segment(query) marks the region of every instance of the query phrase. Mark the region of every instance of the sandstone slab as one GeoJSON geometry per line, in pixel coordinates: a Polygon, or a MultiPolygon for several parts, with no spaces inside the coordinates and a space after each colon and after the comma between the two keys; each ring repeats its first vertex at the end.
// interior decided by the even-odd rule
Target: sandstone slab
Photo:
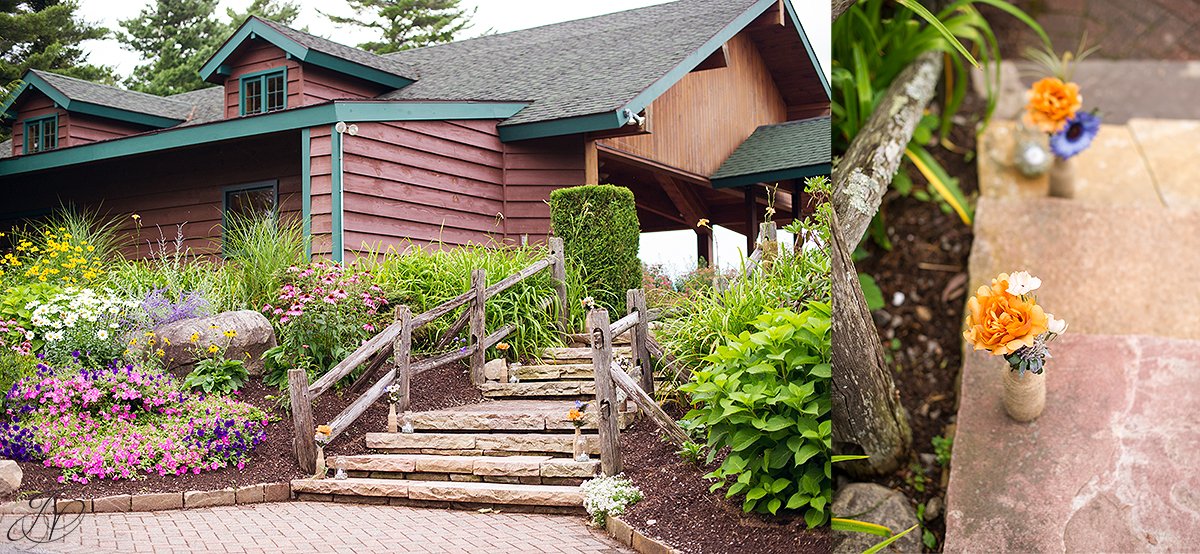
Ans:
{"type": "Polygon", "coordinates": [[[187,508],[200,508],[235,504],[236,489],[232,488],[209,491],[189,491],[184,493],[184,506],[187,508]]]}
{"type": "Polygon", "coordinates": [[[132,496],[130,511],[137,512],[179,509],[184,507],[183,497],[183,493],[152,493],[150,494],[140,494],[132,496]]]}
{"type": "Polygon", "coordinates": [[[127,494],[110,496],[93,499],[92,504],[92,511],[98,513],[123,512],[129,512],[131,508],[131,496],[127,494]]]}
{"type": "Polygon", "coordinates": [[[416,481],[388,479],[348,478],[343,480],[329,479],[305,479],[293,480],[291,484],[293,490],[298,493],[323,495],[324,494],[362,496],[385,497],[406,497],[411,483],[416,481]]]}
{"type": "Polygon", "coordinates": [[[508,382],[508,365],[505,359],[498,358],[486,362],[483,369],[484,378],[489,381],[508,382]]]}
{"type": "Polygon", "coordinates": [[[417,430],[540,430],[544,428],[544,419],[537,414],[533,413],[509,412],[496,412],[492,413],[478,412],[466,412],[453,409],[439,411],[417,412],[412,415],[413,428],[417,430]]]}
{"type": "Polygon", "coordinates": [[[594,383],[582,381],[531,381],[529,382],[507,383],[485,383],[480,386],[482,393],[485,397],[535,397],[558,396],[578,396],[584,394],[594,394],[594,383]]]}
{"type": "Polygon", "coordinates": [[[590,478],[599,474],[600,468],[600,464],[599,460],[594,460],[586,462],[578,462],[572,459],[566,458],[554,458],[542,463],[540,467],[540,476],[548,478],[590,478]]]}
{"type": "Polygon", "coordinates": [[[409,487],[409,498],[417,500],[427,500],[498,504],[511,504],[553,506],[578,506],[582,504],[583,497],[579,487],[569,486],[508,484],[500,483],[442,482],[423,482],[413,481],[409,487]]]}
{"type": "Polygon", "coordinates": [[[262,503],[265,499],[264,483],[255,485],[250,485],[237,488],[235,492],[235,503],[239,505],[246,504],[262,503]]]}
{"type": "Polygon", "coordinates": [[[1140,152],[1151,173],[1152,179],[1166,205],[1172,208],[1200,209],[1200,181],[1196,180],[1200,172],[1200,156],[1195,145],[1200,144],[1200,121],[1190,120],[1167,120],[1131,119],[1127,124],[1132,136],[1136,138],[1140,152]]]}
{"type": "Polygon", "coordinates": [[[1053,357],[1047,367],[1047,407],[1039,419],[1024,425],[1007,418],[1001,400],[1003,362],[980,353],[966,355],[946,508],[946,552],[1022,552],[1187,551],[1200,542],[1200,457],[1194,454],[1200,450],[1200,342],[1155,337],[1083,335],[1068,333],[1054,342],[1053,357]]]}
{"type": "Polygon", "coordinates": [[[264,502],[280,502],[287,501],[291,498],[292,494],[291,488],[289,483],[270,483],[263,486],[264,496],[264,502]]]}
{"type": "Polygon", "coordinates": [[[474,461],[473,471],[476,475],[487,476],[540,477],[541,463],[543,463],[551,459],[547,456],[501,456],[497,457],[480,457],[474,461]]]}
{"type": "Polygon", "coordinates": [[[454,434],[450,433],[366,433],[367,448],[402,449],[466,450],[476,449],[476,438],[479,434],[471,433],[454,434]]]}
{"type": "Polygon", "coordinates": [[[966,289],[973,290],[998,273],[1026,270],[1042,279],[1044,286],[1037,291],[1040,304],[1071,325],[1069,333],[1124,335],[1148,335],[1200,339],[1200,295],[1193,293],[1200,270],[1200,257],[1190,253],[1200,252],[1200,211],[1101,205],[1051,198],[1023,200],[982,197],[976,209],[975,238],[970,258],[971,281],[966,289]]]}

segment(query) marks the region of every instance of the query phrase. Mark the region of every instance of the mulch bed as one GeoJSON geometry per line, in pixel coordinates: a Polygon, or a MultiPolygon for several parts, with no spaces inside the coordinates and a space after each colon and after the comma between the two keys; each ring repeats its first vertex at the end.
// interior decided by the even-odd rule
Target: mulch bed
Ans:
{"type": "MultiPolygon", "coordinates": [[[[238,394],[237,399],[266,410],[270,419],[266,440],[255,448],[250,459],[242,470],[232,467],[183,476],[165,476],[151,475],[139,480],[93,480],[86,484],[56,482],[61,470],[43,467],[42,462],[18,462],[24,474],[21,488],[15,494],[27,497],[55,494],[63,498],[96,498],[113,495],[212,490],[263,483],[287,482],[305,476],[296,462],[292,442],[294,433],[291,416],[287,410],[278,407],[276,398],[288,393],[264,386],[261,381],[251,380],[238,394]]],[[[472,387],[463,365],[455,364],[423,372],[413,379],[411,393],[414,410],[433,410],[482,401],[478,388],[472,387]]],[[[327,455],[345,455],[366,453],[363,437],[366,432],[386,431],[387,407],[385,402],[377,402],[326,449],[327,455]]],[[[357,396],[333,391],[318,398],[314,411],[315,421],[327,422],[349,405],[357,396]]],[[[0,501],[14,500],[11,495],[0,501]]]]}
{"type": "Polygon", "coordinates": [[[651,421],[643,418],[621,434],[624,472],[643,493],[644,499],[633,506],[621,518],[644,535],[655,538],[689,554],[714,554],[737,553],[776,554],[827,553],[832,549],[833,538],[826,528],[809,532],[801,514],[775,517],[743,513],[740,499],[725,499],[723,489],[712,493],[708,490],[712,482],[702,477],[716,466],[699,467],[682,459],[671,444],[662,440],[658,430],[651,421]]]}
{"type": "MultiPolygon", "coordinates": [[[[896,473],[875,480],[880,484],[905,492],[914,506],[936,499],[944,505],[947,470],[936,463],[931,439],[936,436],[949,436],[956,416],[958,380],[962,364],[961,331],[964,304],[969,288],[967,270],[974,231],[954,214],[945,214],[936,204],[902,196],[892,191],[887,194],[882,207],[893,248],[887,252],[868,239],[863,245],[871,255],[857,265],[859,270],[874,276],[884,294],[886,307],[873,313],[885,350],[894,370],[893,376],[913,432],[913,455],[896,473]],[[894,304],[896,292],[903,293],[902,303],[894,304]]],[[[975,158],[941,148],[930,149],[949,174],[958,178],[963,192],[970,198],[979,189],[975,158]]],[[[975,151],[974,125],[983,112],[982,99],[969,95],[960,114],[970,123],[955,126],[950,140],[965,153],[975,151]]],[[[937,537],[939,550],[944,533],[943,513],[925,523],[937,537]]],[[[913,170],[909,174],[917,185],[926,181],[913,170]]]]}

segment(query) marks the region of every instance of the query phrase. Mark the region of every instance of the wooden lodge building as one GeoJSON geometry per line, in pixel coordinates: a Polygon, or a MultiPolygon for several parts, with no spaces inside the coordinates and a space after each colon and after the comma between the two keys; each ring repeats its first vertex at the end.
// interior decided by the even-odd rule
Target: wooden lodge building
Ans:
{"type": "MultiPolygon", "coordinates": [[[[44,215],[65,203],[123,217],[125,231],[135,232],[134,212],[140,216],[141,239],[173,236],[180,223],[192,251],[220,253],[223,220],[230,214],[270,209],[304,218],[315,255],[341,259],[370,246],[431,243],[459,244],[544,239],[549,230],[548,194],[557,187],[611,182],[634,190],[643,232],[694,229],[701,218],[746,234],[767,207],[768,186],[774,189],[775,220],[785,223],[800,214],[802,178],[830,172],[829,86],[789,0],[682,0],[672,3],[379,56],[257,18],[248,19],[201,69],[202,78],[216,86],[164,98],[37,71],[25,74],[22,87],[0,107],[0,124],[11,127],[12,139],[0,145],[0,188],[10,191],[0,204],[0,227],[44,215]]],[[[712,237],[699,228],[698,252],[711,260],[712,237]]]]}

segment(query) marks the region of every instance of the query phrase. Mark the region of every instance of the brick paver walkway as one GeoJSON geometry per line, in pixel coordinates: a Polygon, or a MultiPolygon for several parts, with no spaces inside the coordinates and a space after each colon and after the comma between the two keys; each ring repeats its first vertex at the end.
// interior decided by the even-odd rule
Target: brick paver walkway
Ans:
{"type": "Polygon", "coordinates": [[[0,552],[99,553],[103,552],[206,553],[394,553],[631,553],[602,532],[588,528],[582,518],[573,516],[496,513],[367,505],[306,502],[289,502],[164,512],[104,514],[85,514],[78,530],[61,541],[47,545],[8,542],[2,537],[17,516],[5,516],[0,534],[0,552]]]}
{"type": "MultiPolygon", "coordinates": [[[[1037,18],[1058,50],[1074,50],[1083,32],[1087,32],[1089,44],[1102,47],[1095,57],[1108,59],[1200,60],[1200,3],[1192,0],[1016,0],[1015,4],[1037,18]]],[[[1001,44],[1003,55],[1009,59],[1019,59],[1027,46],[1037,46],[1039,42],[1034,34],[1014,19],[993,8],[983,8],[1001,44]]]]}

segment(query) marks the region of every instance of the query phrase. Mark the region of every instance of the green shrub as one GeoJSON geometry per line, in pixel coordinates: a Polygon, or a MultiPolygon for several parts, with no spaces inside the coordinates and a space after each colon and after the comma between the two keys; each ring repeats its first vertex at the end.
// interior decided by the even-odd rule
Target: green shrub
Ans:
{"type": "Polygon", "coordinates": [[[692,382],[680,386],[698,405],[684,418],[707,428],[710,459],[720,450],[728,447],[730,451],[720,466],[707,476],[720,480],[712,487],[713,491],[728,485],[726,496],[744,495],[743,510],[776,513],[781,509],[801,511],[810,528],[827,522],[830,493],[830,342],[831,310],[829,304],[813,301],[801,313],[785,308],[764,313],[753,322],[751,329],[731,338],[706,359],[709,366],[694,373],[692,382]]]}
{"type": "Polygon", "coordinates": [[[224,232],[224,245],[226,260],[226,269],[233,278],[231,282],[237,285],[236,298],[241,302],[244,309],[256,309],[274,300],[287,268],[305,263],[305,246],[306,242],[301,220],[294,218],[280,218],[276,216],[250,218],[233,216],[224,232]]]}
{"type": "Polygon", "coordinates": [[[640,287],[642,280],[642,268],[638,257],[640,229],[634,196],[629,189],[611,185],[588,185],[554,190],[550,199],[552,230],[555,235],[564,239],[568,265],[578,265],[585,288],[598,303],[614,314],[625,314],[626,290],[640,287]]]}

